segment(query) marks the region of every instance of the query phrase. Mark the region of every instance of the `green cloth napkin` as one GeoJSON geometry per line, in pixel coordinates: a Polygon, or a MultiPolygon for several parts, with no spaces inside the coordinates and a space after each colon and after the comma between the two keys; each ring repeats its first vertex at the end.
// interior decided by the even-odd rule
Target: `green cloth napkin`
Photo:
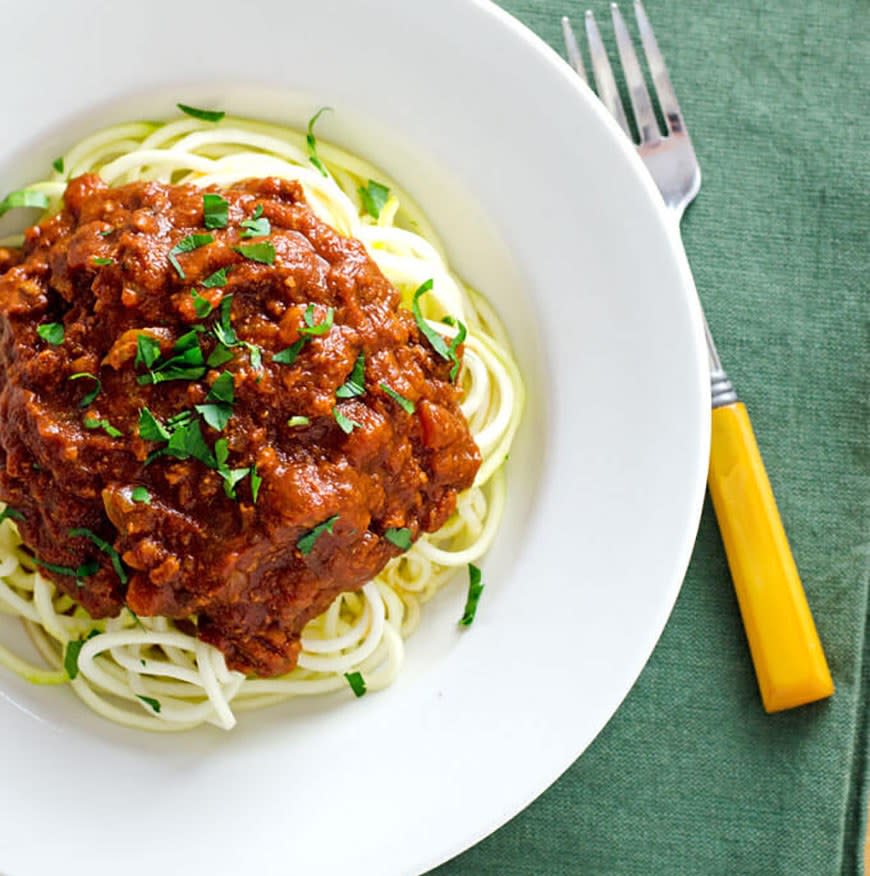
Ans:
{"type": "MultiPolygon", "coordinates": [[[[624,704],[597,740],[557,783],[507,826],[434,873],[447,874],[558,874],[804,876],[860,873],[868,787],[868,494],[868,245],[868,83],[870,79],[870,5],[864,0],[671,0],[647,0],[647,7],[695,144],[705,181],[683,224],[685,247],[723,360],[749,410],[838,689],[832,700],[772,716],[763,712],[714,516],[708,502],[682,594],[652,659],[624,704]]],[[[502,0],[502,5],[562,53],[559,18],[568,13],[580,27],[586,5],[592,7],[613,48],[608,2],[594,0],[502,0]]]]}

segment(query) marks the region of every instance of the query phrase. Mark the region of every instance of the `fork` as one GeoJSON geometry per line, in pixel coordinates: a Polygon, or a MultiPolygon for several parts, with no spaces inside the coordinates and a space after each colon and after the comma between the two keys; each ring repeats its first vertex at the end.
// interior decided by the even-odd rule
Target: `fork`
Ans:
{"type": "MultiPolygon", "coordinates": [[[[711,452],[708,485],[724,544],[765,710],[772,713],[822,699],[834,693],[833,681],[786,536],[748,415],[723,367],[702,310],[710,366],[712,413],[711,452]]],[[[656,184],[677,226],[701,187],[700,168],[656,38],[640,0],[635,0],[635,14],[643,48],[667,131],[662,135],[630,33],[616,3],[610,4],[617,47],[638,136],[637,151],[656,184]]],[[[627,137],[634,141],[602,37],[592,11],[585,12],[586,35],[597,94],[627,137]]],[[[581,50],[568,17],[561,19],[568,62],[583,81],[589,84],[581,50]]]]}

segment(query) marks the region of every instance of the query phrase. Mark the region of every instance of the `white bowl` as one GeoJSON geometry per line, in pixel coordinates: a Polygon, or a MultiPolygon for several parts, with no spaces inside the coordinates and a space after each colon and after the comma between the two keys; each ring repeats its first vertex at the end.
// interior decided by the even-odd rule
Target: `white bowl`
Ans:
{"type": "MultiPolygon", "coordinates": [[[[322,120],[318,132],[383,166],[416,197],[446,241],[454,268],[489,297],[507,323],[530,392],[525,421],[509,466],[509,512],[485,568],[488,585],[473,629],[457,632],[465,588],[459,583],[426,608],[421,630],[409,641],[407,669],[393,689],[358,701],[343,696],[246,715],[232,734],[209,731],[167,738],[123,730],[90,714],[68,691],[32,687],[3,671],[0,682],[0,873],[30,876],[81,866],[92,876],[150,873],[158,865],[176,872],[397,874],[422,871],[457,853],[503,823],[540,793],[584,750],[617,708],[651,653],[676,598],[694,540],[703,494],[710,431],[707,370],[695,289],[674,229],[633,150],[596,100],[549,48],[495,6],[470,0],[399,4],[393,0],[262,0],[254,5],[211,0],[118,5],[86,0],[75,4],[18,3],[5,10],[4,72],[8,87],[0,104],[0,191],[10,190],[47,173],[51,160],[79,137],[111,121],[169,116],[178,100],[302,126],[314,109],[327,103],[336,111],[322,120]]],[[[19,635],[10,625],[0,625],[1,641],[19,635]]]]}

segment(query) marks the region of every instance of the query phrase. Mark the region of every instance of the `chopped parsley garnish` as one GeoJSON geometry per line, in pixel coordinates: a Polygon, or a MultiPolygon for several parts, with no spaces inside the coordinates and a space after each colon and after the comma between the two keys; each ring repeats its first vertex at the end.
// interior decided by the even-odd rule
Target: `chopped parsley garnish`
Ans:
{"type": "Polygon", "coordinates": [[[358,188],[358,190],[364,209],[369,215],[375,219],[379,219],[381,211],[389,199],[390,193],[389,188],[373,180],[369,180],[367,186],[358,188]]]}
{"type": "Polygon", "coordinates": [[[251,495],[256,503],[262,480],[254,465],[231,469],[227,464],[229,453],[228,441],[220,437],[211,448],[203,436],[200,416],[205,423],[217,431],[223,430],[232,414],[234,400],[234,378],[230,372],[222,372],[213,383],[203,404],[195,405],[195,410],[182,410],[162,422],[146,406],[139,410],[139,435],[144,439],[165,445],[151,452],[145,462],[146,466],[161,456],[170,456],[182,460],[193,458],[215,471],[222,480],[225,494],[232,499],[237,499],[236,487],[246,476],[250,476],[251,495]]]}
{"type": "Polygon", "coordinates": [[[139,435],[143,440],[159,442],[169,440],[170,433],[146,406],[140,410],[139,423],[139,435]]]}
{"type": "Polygon", "coordinates": [[[213,307],[210,301],[201,295],[195,290],[191,290],[191,295],[193,299],[194,311],[198,319],[205,319],[211,312],[213,307]]]}
{"type": "Polygon", "coordinates": [[[92,264],[96,266],[106,266],[114,264],[114,259],[110,258],[96,257],[92,257],[92,264]]]}
{"type": "Polygon", "coordinates": [[[147,336],[140,334],[137,339],[137,354],[134,364],[144,364],[149,373],[137,376],[137,382],[141,385],[154,384],[175,380],[194,380],[201,379],[207,371],[205,360],[200,344],[199,335],[203,328],[198,326],[179,337],[165,358],[155,355],[155,349],[159,355],[159,344],[147,336]]]}
{"type": "Polygon", "coordinates": [[[149,369],[160,356],[161,352],[161,348],[160,344],[157,340],[146,334],[142,333],[137,336],[137,350],[134,362],[135,367],[143,365],[149,369]]]}
{"type": "Polygon", "coordinates": [[[424,294],[433,288],[433,280],[429,279],[419,286],[413,295],[412,310],[418,328],[441,358],[454,363],[450,373],[450,381],[455,381],[459,371],[460,363],[457,353],[458,346],[466,339],[467,329],[460,321],[448,316],[444,321],[449,325],[458,327],[457,334],[449,345],[443,337],[429,325],[421,311],[419,300],[424,294]]]}
{"type": "Polygon", "coordinates": [[[142,695],[136,695],[140,700],[151,708],[155,713],[159,714],[161,711],[161,703],[157,699],[150,697],[142,695]]]}
{"type": "Polygon", "coordinates": [[[194,405],[197,411],[208,425],[217,431],[223,431],[232,413],[232,408],[234,401],[234,382],[233,375],[229,372],[225,371],[220,374],[211,387],[204,404],[194,405]]]}
{"type": "Polygon", "coordinates": [[[23,520],[24,518],[23,513],[7,505],[0,514],[0,523],[6,519],[23,520]]]}
{"type": "Polygon", "coordinates": [[[164,454],[183,460],[193,458],[216,470],[217,466],[214,454],[203,437],[199,419],[192,419],[188,422],[182,423],[172,431],[166,447],[163,451],[164,454]]]}
{"type": "Polygon", "coordinates": [[[245,467],[233,469],[224,469],[219,471],[224,483],[224,491],[228,498],[233,499],[237,498],[235,487],[249,474],[249,469],[245,467]]]}
{"type": "Polygon", "coordinates": [[[228,223],[228,210],[229,204],[221,195],[213,193],[205,193],[203,197],[204,226],[209,229],[219,229],[227,227],[228,223]]]}
{"type": "Polygon", "coordinates": [[[258,204],[251,218],[242,221],[241,225],[245,230],[241,236],[244,239],[259,236],[266,236],[271,234],[271,225],[269,219],[263,216],[263,206],[258,204]]]}
{"type": "Polygon", "coordinates": [[[135,611],[128,606],[125,606],[126,610],[130,615],[135,624],[141,628],[141,629],[145,630],[145,627],[138,615],[135,611]]]}
{"type": "Polygon", "coordinates": [[[177,255],[188,253],[210,244],[214,241],[213,235],[206,233],[194,233],[182,239],[169,251],[168,258],[169,261],[181,279],[186,279],[186,275],[177,259],[177,255]]]}
{"type": "Polygon", "coordinates": [[[292,365],[305,345],[312,337],[326,334],[332,327],[334,323],[334,308],[328,307],[326,316],[322,322],[314,323],[314,305],[309,303],[303,315],[303,324],[299,329],[300,338],[290,346],[273,355],[272,360],[280,364],[292,365]]]}
{"type": "Polygon", "coordinates": [[[177,105],[179,110],[188,115],[199,120],[213,122],[219,122],[225,117],[226,113],[222,111],[206,110],[179,103],[177,105]]]}
{"type": "Polygon", "coordinates": [[[215,444],[216,469],[224,484],[224,491],[228,498],[235,500],[237,499],[236,487],[246,476],[250,476],[250,484],[253,501],[256,503],[262,479],[257,473],[255,465],[231,469],[227,466],[228,452],[228,445],[226,439],[219,439],[215,444]]]}
{"type": "Polygon", "coordinates": [[[64,171],[64,157],[59,157],[52,162],[52,166],[57,173],[62,174],[64,171]]]}
{"type": "Polygon", "coordinates": [[[274,247],[270,242],[267,241],[233,247],[234,251],[252,261],[268,265],[273,265],[275,260],[276,254],[274,247]]]}
{"type": "Polygon", "coordinates": [[[202,436],[200,422],[193,411],[185,410],[178,413],[161,423],[148,408],[142,408],[140,412],[139,431],[141,437],[146,440],[166,443],[166,447],[152,452],[146,460],[146,465],[154,461],[157,457],[165,455],[184,460],[192,457],[202,462],[212,469],[217,467],[214,455],[202,436]]]}
{"type": "Polygon", "coordinates": [[[406,398],[385,383],[380,383],[379,386],[389,397],[402,407],[405,412],[409,414],[413,414],[415,410],[415,404],[410,400],[406,398]]]}
{"type": "Polygon", "coordinates": [[[96,418],[85,416],[83,419],[83,424],[86,429],[91,430],[101,429],[109,436],[113,438],[119,438],[123,433],[115,427],[105,418],[96,418]]]}
{"type": "Polygon", "coordinates": [[[151,504],[152,498],[150,493],[146,487],[140,485],[133,488],[131,492],[131,497],[134,502],[149,505],[151,504]]]}
{"type": "Polygon", "coordinates": [[[104,237],[104,238],[109,236],[113,233],[114,229],[112,228],[110,229],[103,230],[99,232],[98,231],[99,236],[104,237]]]}
{"type": "Polygon", "coordinates": [[[188,409],[184,409],[169,417],[166,422],[167,426],[171,431],[181,426],[188,424],[194,417],[194,412],[188,409]]]}
{"type": "Polygon", "coordinates": [[[241,223],[245,230],[241,236],[243,239],[261,236],[268,236],[271,232],[271,226],[268,218],[264,217],[254,220],[246,220],[241,223]]]}
{"type": "Polygon", "coordinates": [[[293,428],[302,426],[306,426],[310,424],[310,419],[306,416],[301,416],[297,415],[292,417],[288,419],[287,424],[289,427],[293,428]]]}
{"type": "Polygon", "coordinates": [[[469,588],[464,612],[459,622],[460,625],[467,627],[473,623],[483,589],[481,570],[473,564],[468,563],[469,583],[469,588]]]}
{"type": "Polygon", "coordinates": [[[248,350],[252,368],[258,372],[262,366],[262,352],[261,348],[250,342],[240,339],[231,324],[231,311],[233,296],[228,294],[221,302],[218,322],[212,328],[213,333],[219,342],[208,358],[208,366],[216,367],[234,358],[229,349],[236,346],[242,346],[248,350]]]}
{"type": "Polygon", "coordinates": [[[13,208],[31,208],[46,209],[49,204],[49,198],[44,193],[30,190],[22,190],[9,193],[0,203],[0,217],[13,208]]]}
{"type": "Polygon", "coordinates": [[[88,560],[76,568],[59,565],[47,562],[34,555],[31,559],[39,566],[57,574],[75,578],[80,585],[81,580],[94,574],[99,570],[99,564],[94,560],[88,560]]]}
{"type": "Polygon", "coordinates": [[[332,109],[329,107],[322,107],[316,112],[308,122],[306,139],[309,158],[310,163],[325,177],[328,177],[328,172],[319,157],[317,151],[317,142],[314,133],[314,127],[322,114],[332,109]]]}
{"type": "MultiPolygon", "coordinates": [[[[223,482],[224,491],[228,498],[237,499],[236,487],[246,476],[250,476],[252,497],[256,501],[262,480],[254,465],[231,469],[227,465],[229,450],[227,441],[223,438],[216,440],[213,451],[203,436],[200,421],[193,411],[187,410],[179,412],[161,423],[148,408],[142,408],[140,412],[139,433],[144,439],[164,443],[165,446],[153,451],[146,460],[147,465],[160,456],[169,456],[180,459],[194,458],[216,472],[223,482]]],[[[225,371],[214,383],[205,404],[196,406],[197,410],[208,424],[214,428],[223,428],[232,411],[231,407],[233,397],[232,376],[225,371]]]]}
{"type": "Polygon", "coordinates": [[[78,665],[78,659],[80,651],[84,644],[84,640],[80,639],[67,642],[64,658],[64,668],[71,681],[76,678],[79,670],[78,665]]]}
{"type": "Polygon", "coordinates": [[[389,542],[401,550],[406,551],[412,546],[412,533],[410,529],[404,527],[402,528],[388,528],[384,534],[384,538],[389,542]]]}
{"type": "Polygon", "coordinates": [[[365,353],[361,351],[356,360],[350,376],[336,391],[336,397],[344,399],[360,396],[365,393],[365,353]]]}
{"type": "Polygon", "coordinates": [[[348,418],[343,414],[341,412],[337,406],[334,406],[332,410],[333,415],[338,425],[345,434],[349,434],[356,428],[360,427],[361,424],[348,418]]]}
{"type": "Polygon", "coordinates": [[[232,295],[228,295],[221,300],[219,314],[219,319],[213,328],[213,332],[218,341],[227,347],[239,345],[240,341],[231,323],[231,312],[233,297],[232,295]]]}
{"type": "Polygon", "coordinates": [[[222,343],[218,343],[209,355],[207,362],[209,367],[218,367],[232,360],[235,356],[228,347],[222,343]]]}
{"type": "Polygon", "coordinates": [[[122,584],[126,584],[129,579],[123,565],[120,555],[113,546],[91,530],[87,528],[75,528],[69,530],[68,534],[71,538],[80,537],[86,538],[92,542],[98,549],[109,556],[113,567],[122,584]]]}
{"type": "Polygon", "coordinates": [[[52,345],[57,346],[64,342],[65,330],[63,323],[43,323],[37,327],[37,333],[43,340],[52,345]]]}
{"type": "Polygon", "coordinates": [[[86,637],[75,640],[71,640],[67,644],[64,655],[64,668],[70,680],[74,680],[77,676],[79,671],[78,661],[81,650],[86,641],[99,634],[99,630],[92,629],[86,637]]]}
{"type": "Polygon", "coordinates": [[[354,672],[350,673],[345,673],[344,676],[356,697],[358,698],[363,696],[366,692],[366,684],[364,679],[360,672],[354,672]]]}
{"type": "Polygon", "coordinates": [[[339,519],[339,515],[336,514],[314,527],[297,541],[296,546],[304,556],[310,554],[313,549],[316,542],[324,532],[332,534],[335,522],[339,519]]]}
{"type": "Polygon", "coordinates": [[[101,381],[97,376],[89,372],[79,372],[70,376],[68,380],[73,381],[81,379],[88,379],[94,381],[94,385],[92,389],[82,397],[77,407],[83,408],[88,407],[97,397],[100,393],[102,388],[101,381]]]}
{"type": "Polygon", "coordinates": [[[318,323],[314,323],[314,305],[309,303],[303,315],[304,324],[299,330],[299,334],[305,337],[320,336],[325,334],[330,331],[334,323],[334,308],[328,306],[326,316],[322,322],[318,323]]]}
{"type": "Polygon", "coordinates": [[[273,355],[272,360],[280,364],[292,365],[295,361],[305,344],[308,338],[301,338],[288,347],[273,355]]]}
{"type": "Polygon", "coordinates": [[[223,267],[210,275],[202,281],[201,285],[206,288],[220,288],[225,286],[227,282],[228,267],[223,267]]]}
{"type": "Polygon", "coordinates": [[[455,319],[451,316],[444,317],[444,322],[449,325],[457,327],[457,332],[449,346],[448,351],[453,363],[454,363],[449,374],[451,382],[455,382],[458,375],[461,364],[457,354],[458,347],[464,342],[467,336],[467,327],[459,320],[455,319]]]}
{"type": "Polygon", "coordinates": [[[257,473],[256,465],[252,465],[250,468],[250,485],[253,502],[256,504],[262,482],[262,477],[257,473]]]}
{"type": "Polygon", "coordinates": [[[429,279],[419,286],[413,295],[412,310],[417,325],[422,334],[426,337],[433,349],[445,360],[450,360],[450,354],[448,346],[444,338],[430,326],[423,316],[420,308],[419,299],[427,292],[433,288],[433,280],[429,279]]]}

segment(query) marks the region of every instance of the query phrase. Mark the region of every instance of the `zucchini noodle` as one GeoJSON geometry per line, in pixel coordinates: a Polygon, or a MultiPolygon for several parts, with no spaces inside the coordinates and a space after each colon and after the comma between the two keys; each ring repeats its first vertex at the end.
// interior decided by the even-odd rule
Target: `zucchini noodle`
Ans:
{"type": "MultiPolygon", "coordinates": [[[[326,176],[311,163],[305,134],[282,127],[228,116],[216,124],[186,117],[169,123],[123,123],[88,137],[64,154],[64,172],[27,187],[49,198],[48,215],[60,209],[67,179],[96,171],[108,185],[117,186],[139,180],[226,187],[243,179],[271,176],[300,181],[313,212],[339,232],[360,240],[409,308],[415,288],[431,277],[434,289],[420,301],[426,320],[442,335],[453,338],[458,329],[442,320],[449,315],[468,326],[461,377],[462,411],[484,459],[472,487],[458,497],[456,511],[438,532],[422,535],[405,554],[394,559],[358,592],[341,594],[326,611],[305,626],[297,668],[278,678],[253,678],[228,669],[220,651],[181,630],[164,617],[136,617],[126,609],[115,619],[95,620],[40,573],[23,547],[12,519],[0,523],[0,612],[20,619],[47,665],[37,666],[0,645],[0,664],[28,681],[45,685],[69,685],[84,703],[105,718],[130,727],[156,731],[182,731],[207,723],[228,730],[236,724],[235,712],[260,708],[291,698],[349,689],[345,673],[361,673],[368,691],[383,689],[395,679],[403,663],[404,641],[419,624],[422,606],[461,568],[480,559],[493,543],[505,503],[504,464],[521,418],[524,390],[506,335],[489,305],[450,271],[443,246],[420,210],[393,180],[363,160],[321,140],[316,145],[326,176]],[[389,188],[389,196],[376,219],[366,212],[359,192],[371,179],[389,188]],[[69,657],[78,647],[77,667],[69,657]]],[[[18,246],[21,236],[1,242],[18,246]]]]}

